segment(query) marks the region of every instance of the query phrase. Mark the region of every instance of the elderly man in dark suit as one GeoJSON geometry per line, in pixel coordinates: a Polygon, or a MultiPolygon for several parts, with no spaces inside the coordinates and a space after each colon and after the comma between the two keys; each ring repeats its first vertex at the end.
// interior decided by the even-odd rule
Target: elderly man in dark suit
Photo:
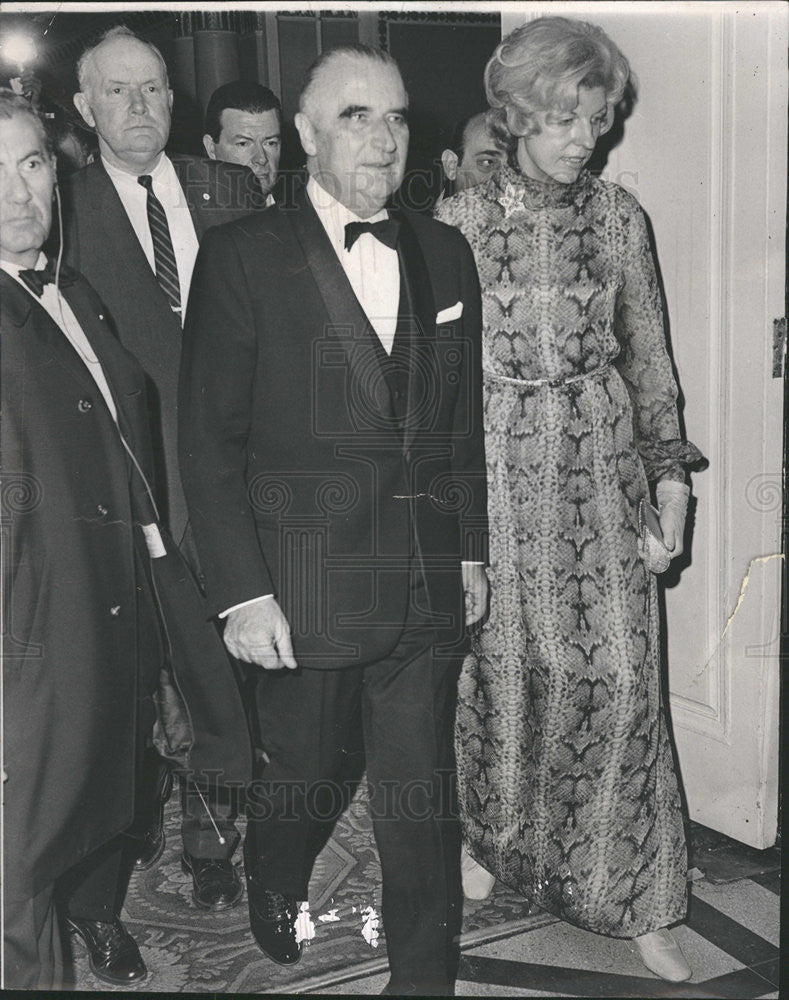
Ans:
{"type": "MultiPolygon", "coordinates": [[[[170,132],[172,96],[162,55],[127,29],[118,26],[82,54],[78,64],[79,93],[74,96],[77,109],[97,134],[101,158],[70,177],[66,192],[66,260],[85,275],[104,300],[114,318],[121,343],[139,359],[147,375],[157,484],[162,488],[156,496],[174,538],[189,555],[186,508],[178,469],[176,441],[176,408],[182,320],[199,242],[209,227],[241,217],[263,203],[254,175],[246,167],[187,156],[168,157],[163,151],[170,132]]],[[[239,838],[232,819],[232,804],[223,796],[204,789],[201,797],[192,789],[183,799],[183,863],[193,876],[195,902],[214,911],[232,906],[241,897],[241,882],[231,860],[239,838]]],[[[137,826],[142,838],[135,867],[141,871],[156,863],[164,845],[162,811],[170,780],[168,772],[151,755],[147,775],[153,801],[149,820],[139,816],[137,826]]]]}
{"type": "Polygon", "coordinates": [[[263,951],[279,963],[295,963],[301,953],[294,926],[298,900],[306,899],[319,823],[343,807],[336,783],[354,730],[363,729],[373,822],[383,870],[383,916],[393,993],[443,994],[451,989],[448,930],[459,873],[459,846],[447,807],[455,681],[465,646],[464,629],[485,612],[486,487],[482,426],[479,287],[470,248],[456,231],[416,214],[388,214],[384,205],[402,180],[408,143],[407,98],[396,63],[380,50],[353,45],[324,53],[308,74],[296,119],[310,176],[289,211],[277,207],[207,233],[198,257],[185,330],[180,403],[181,468],[211,609],[226,618],[225,643],[234,656],[262,667],[258,708],[268,763],[249,795],[245,860],[251,928],[263,951]]]}
{"type": "Polygon", "coordinates": [[[7,92],[0,94],[0,333],[2,337],[3,587],[3,725],[4,809],[3,898],[4,986],[23,989],[63,987],[59,937],[53,902],[56,881],[68,899],[68,927],[87,944],[92,971],[108,983],[130,986],[147,974],[138,947],[119,919],[117,905],[123,843],[119,836],[133,816],[136,748],[154,726],[158,745],[186,768],[218,767],[239,783],[249,779],[251,761],[240,700],[228,682],[229,667],[217,634],[206,620],[202,598],[172,540],[159,526],[150,487],[151,457],[144,379],[140,366],[114,337],[108,312],[83,277],[39,252],[49,232],[56,164],[42,124],[25,100],[7,92]]]}

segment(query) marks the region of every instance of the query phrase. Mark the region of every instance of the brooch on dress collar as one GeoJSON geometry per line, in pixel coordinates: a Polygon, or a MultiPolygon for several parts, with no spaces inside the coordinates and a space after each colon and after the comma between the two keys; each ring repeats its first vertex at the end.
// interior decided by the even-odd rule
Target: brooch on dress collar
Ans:
{"type": "Polygon", "coordinates": [[[507,219],[518,210],[523,208],[523,203],[522,192],[513,184],[508,181],[505,191],[498,199],[499,203],[504,209],[504,218],[507,219]]]}

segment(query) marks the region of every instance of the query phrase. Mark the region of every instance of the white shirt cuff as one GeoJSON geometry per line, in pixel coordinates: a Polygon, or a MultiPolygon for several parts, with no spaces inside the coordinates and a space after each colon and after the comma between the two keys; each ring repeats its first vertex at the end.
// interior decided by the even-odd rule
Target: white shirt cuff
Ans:
{"type": "MultiPolygon", "coordinates": [[[[218,619],[225,619],[231,612],[260,601],[272,598],[274,594],[268,594],[245,601],[231,607],[218,614],[218,619]]],[[[481,566],[486,565],[479,561],[462,561],[460,565],[465,566],[470,565],[481,566]]]]}
{"type": "Polygon", "coordinates": [[[233,606],[218,614],[218,619],[224,619],[232,612],[244,607],[273,597],[273,594],[268,594],[245,601],[233,606]]]}

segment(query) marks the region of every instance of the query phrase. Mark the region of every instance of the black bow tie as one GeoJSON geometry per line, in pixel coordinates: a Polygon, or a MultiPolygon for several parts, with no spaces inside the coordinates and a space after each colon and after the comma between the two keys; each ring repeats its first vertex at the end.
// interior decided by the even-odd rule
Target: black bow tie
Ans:
{"type": "MultiPolygon", "coordinates": [[[[46,284],[54,283],[56,269],[54,260],[48,258],[46,267],[40,270],[30,269],[19,271],[19,278],[33,294],[40,298],[46,284]]],[[[58,283],[60,287],[67,287],[74,283],[77,277],[77,273],[67,265],[61,264],[58,283]]]]}
{"type": "Polygon", "coordinates": [[[392,249],[396,249],[399,233],[400,219],[388,218],[374,223],[366,222],[351,222],[345,225],[345,250],[350,250],[360,235],[368,232],[385,245],[392,249]]]}

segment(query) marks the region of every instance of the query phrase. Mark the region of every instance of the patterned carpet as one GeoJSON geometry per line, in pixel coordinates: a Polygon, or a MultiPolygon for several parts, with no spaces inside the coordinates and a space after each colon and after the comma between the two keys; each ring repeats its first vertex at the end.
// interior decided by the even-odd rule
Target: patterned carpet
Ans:
{"type": "MultiPolygon", "coordinates": [[[[318,859],[310,886],[310,915],[316,931],[300,964],[283,969],[265,958],[254,943],[248,928],[246,900],[225,913],[209,914],[197,907],[191,897],[191,877],[181,872],[177,794],[172,797],[166,809],[167,844],[162,859],[152,870],[132,877],[122,917],[136,940],[150,973],[142,988],[147,992],[266,993],[303,994],[363,973],[386,969],[385,937],[382,926],[376,948],[363,937],[363,910],[370,905],[380,912],[380,869],[363,785],[318,859]],[[338,919],[319,920],[332,910],[338,919]]],[[[524,898],[498,884],[490,900],[465,905],[462,944],[464,949],[553,922],[554,918],[541,912],[530,913],[524,898]]],[[[74,948],[75,988],[86,990],[112,991],[90,973],[85,950],[78,943],[74,948]]]]}

